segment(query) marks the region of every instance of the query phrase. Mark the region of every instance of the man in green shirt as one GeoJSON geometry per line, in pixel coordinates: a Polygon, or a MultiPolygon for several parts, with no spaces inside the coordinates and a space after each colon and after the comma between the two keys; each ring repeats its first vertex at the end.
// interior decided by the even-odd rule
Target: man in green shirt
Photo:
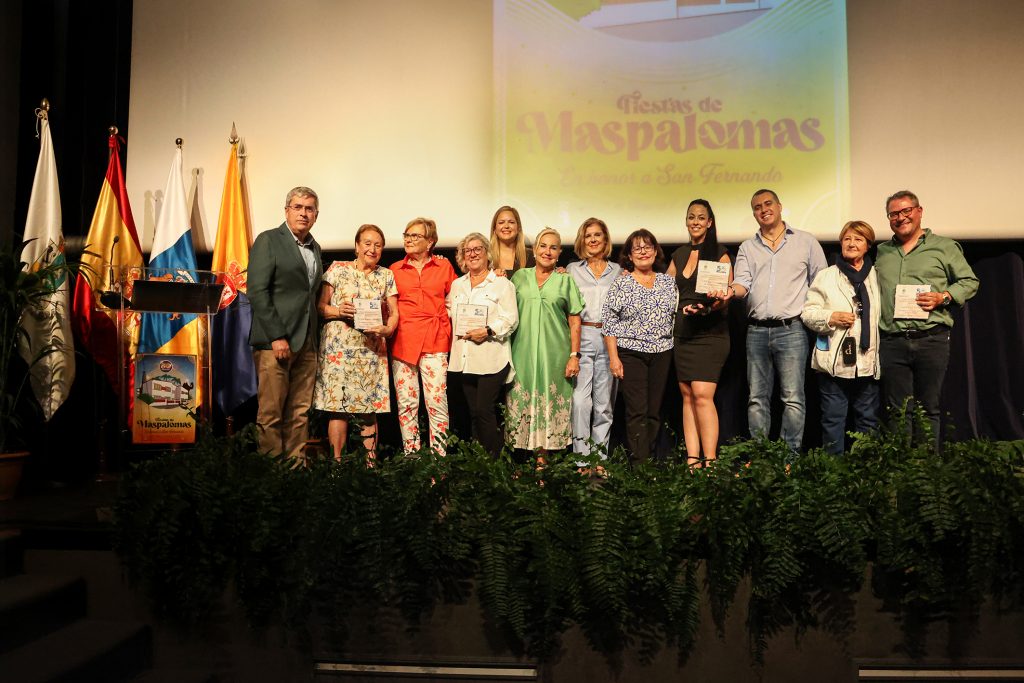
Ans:
{"type": "MultiPolygon", "coordinates": [[[[940,395],[948,363],[950,331],[953,324],[951,306],[962,305],[977,293],[979,282],[956,241],[935,234],[921,226],[923,211],[916,194],[904,189],[887,198],[886,211],[894,239],[879,245],[875,264],[880,288],[881,375],[884,400],[889,411],[899,411],[910,398],[909,409],[915,402],[921,406],[931,425],[933,437],[939,439],[940,395]]],[[[899,412],[891,412],[892,417],[897,417],[899,412]]]]}

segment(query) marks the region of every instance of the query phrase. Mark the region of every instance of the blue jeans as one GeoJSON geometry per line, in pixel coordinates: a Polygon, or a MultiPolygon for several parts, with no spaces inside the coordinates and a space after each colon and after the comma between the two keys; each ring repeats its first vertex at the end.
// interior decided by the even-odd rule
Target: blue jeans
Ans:
{"type": "Polygon", "coordinates": [[[780,436],[793,451],[799,450],[802,442],[806,415],[804,382],[806,369],[809,364],[809,348],[808,333],[798,319],[787,325],[770,328],[748,325],[746,342],[747,356],[747,376],[749,388],[748,413],[748,426],[751,436],[768,435],[771,427],[771,398],[777,374],[783,408],[780,436]]]}
{"type": "Polygon", "coordinates": [[[854,412],[854,431],[862,433],[877,427],[878,417],[879,391],[878,383],[873,377],[845,378],[837,378],[823,372],[817,372],[821,404],[822,442],[827,452],[835,454],[843,454],[845,447],[845,437],[848,411],[851,404],[854,412]]]}
{"type": "Polygon", "coordinates": [[[617,383],[609,368],[609,358],[600,328],[584,326],[581,331],[581,353],[579,374],[576,378],[571,407],[571,412],[574,452],[585,455],[590,453],[589,439],[597,447],[603,447],[605,457],[609,445],[617,383]]]}

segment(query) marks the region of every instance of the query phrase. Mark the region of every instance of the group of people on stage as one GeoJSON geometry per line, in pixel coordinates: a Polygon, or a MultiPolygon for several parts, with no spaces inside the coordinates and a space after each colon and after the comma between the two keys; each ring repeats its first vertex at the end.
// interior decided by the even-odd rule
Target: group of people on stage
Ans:
{"type": "Polygon", "coordinates": [[[366,223],[355,232],[355,260],[335,262],[324,272],[320,248],[310,233],[318,214],[318,197],[309,187],[295,187],[285,198],[285,224],[257,236],[250,254],[248,290],[253,316],[250,338],[258,374],[258,422],[261,450],[298,456],[306,442],[310,407],[324,413],[333,456],[340,459],[352,428],[372,458],[377,444],[377,414],[390,412],[392,383],[404,450],[409,454],[421,448],[419,409],[422,390],[432,451],[443,455],[449,424],[447,374],[459,373],[470,414],[473,438],[494,455],[505,445],[544,454],[570,448],[577,453],[608,452],[615,399],[621,389],[625,410],[625,435],[631,459],[641,462],[652,456],[662,420],[661,402],[673,363],[682,399],[682,431],[689,464],[715,459],[720,432],[714,395],[731,346],[727,310],[731,299],[745,300],[749,429],[752,436],[769,432],[771,399],[777,381],[783,406],[780,437],[795,451],[802,445],[806,412],[804,390],[806,366],[814,368],[820,386],[823,443],[832,453],[844,451],[847,414],[852,407],[855,431],[865,431],[877,425],[881,395],[889,408],[902,408],[911,396],[923,409],[938,434],[939,396],[948,360],[952,310],[975,294],[979,283],[956,242],[921,227],[923,209],[914,193],[901,190],[885,201],[893,238],[879,245],[875,264],[868,254],[876,238],[870,224],[851,220],[839,232],[841,255],[830,268],[816,238],[783,222],[781,201],[772,189],[757,190],[750,203],[759,231],[741,244],[734,263],[718,240],[713,207],[703,198],[690,202],[684,219],[690,240],[667,259],[655,235],[643,228],[628,235],[614,263],[609,228],[598,218],[587,218],[577,231],[573,249],[579,260],[561,269],[562,237],[554,228],[541,229],[528,250],[519,211],[507,205],[495,211],[488,235],[473,231],[457,244],[458,277],[450,261],[432,252],[439,238],[435,222],[422,216],[409,221],[403,234],[404,258],[386,268],[379,264],[386,241],[382,229],[366,223]]]}

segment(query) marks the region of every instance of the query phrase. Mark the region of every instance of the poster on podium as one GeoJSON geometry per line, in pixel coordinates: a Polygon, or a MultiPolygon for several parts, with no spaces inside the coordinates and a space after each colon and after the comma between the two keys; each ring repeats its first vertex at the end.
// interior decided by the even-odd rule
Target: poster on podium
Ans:
{"type": "Polygon", "coordinates": [[[138,354],[136,364],[132,428],[133,444],[195,444],[197,419],[196,408],[197,364],[195,355],[163,354],[138,354]]]}

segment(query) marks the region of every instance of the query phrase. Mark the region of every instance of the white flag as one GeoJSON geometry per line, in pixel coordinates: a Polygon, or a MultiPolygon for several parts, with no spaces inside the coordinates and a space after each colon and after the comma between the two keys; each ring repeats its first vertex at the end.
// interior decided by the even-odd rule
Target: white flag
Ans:
{"type": "MultiPolygon", "coordinates": [[[[75,363],[69,313],[68,275],[63,271],[52,284],[53,290],[50,295],[24,312],[21,324],[27,335],[19,345],[20,354],[31,369],[31,385],[46,420],[50,419],[69,394],[75,373],[75,363]]],[[[65,258],[58,181],[51,137],[47,118],[42,117],[40,133],[41,148],[32,190],[24,234],[26,242],[21,258],[29,271],[36,271],[53,263],[63,264],[65,258]]]]}

